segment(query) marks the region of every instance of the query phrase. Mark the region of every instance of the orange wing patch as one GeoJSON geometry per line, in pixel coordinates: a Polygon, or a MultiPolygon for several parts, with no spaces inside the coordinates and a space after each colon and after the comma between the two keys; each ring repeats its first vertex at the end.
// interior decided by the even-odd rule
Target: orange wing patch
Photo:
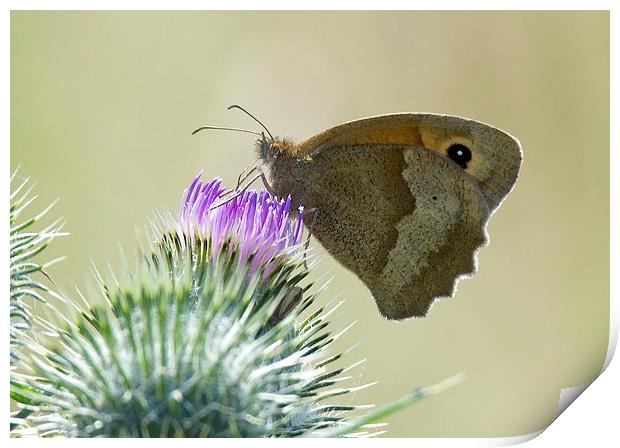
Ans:
{"type": "Polygon", "coordinates": [[[449,145],[455,142],[471,145],[471,135],[465,130],[452,129],[447,122],[443,125],[442,121],[451,117],[426,114],[394,114],[367,118],[346,123],[327,130],[299,144],[298,148],[299,154],[310,156],[315,152],[330,147],[349,145],[388,144],[397,144],[421,146],[426,148],[444,152],[449,145]]]}

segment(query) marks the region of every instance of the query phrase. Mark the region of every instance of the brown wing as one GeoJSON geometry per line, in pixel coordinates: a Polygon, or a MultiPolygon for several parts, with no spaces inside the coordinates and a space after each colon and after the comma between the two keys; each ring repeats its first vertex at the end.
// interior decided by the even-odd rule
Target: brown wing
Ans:
{"type": "Polygon", "coordinates": [[[466,145],[472,152],[472,158],[464,170],[476,180],[490,209],[494,210],[511,190],[517,178],[522,158],[521,146],[515,138],[496,128],[474,120],[453,116],[422,113],[402,113],[400,114],[384,115],[352,121],[329,129],[297,145],[296,151],[298,157],[312,158],[321,152],[348,145],[379,144],[394,144],[413,145],[430,149],[447,158],[448,148],[455,144],[466,145]]]}
{"type": "Polygon", "coordinates": [[[401,319],[413,316],[424,316],[435,298],[452,295],[458,277],[475,271],[475,252],[486,241],[485,227],[489,214],[489,208],[475,180],[454,163],[433,151],[413,145],[356,144],[339,146],[315,153],[311,162],[303,167],[305,206],[317,210],[312,232],[332,255],[346,267],[358,275],[370,289],[381,313],[389,319],[401,319]]]}

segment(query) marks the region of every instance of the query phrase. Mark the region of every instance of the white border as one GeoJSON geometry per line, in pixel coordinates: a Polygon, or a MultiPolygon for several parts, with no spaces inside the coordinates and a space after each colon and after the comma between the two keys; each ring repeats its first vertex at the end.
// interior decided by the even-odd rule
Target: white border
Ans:
{"type": "MultiPolygon", "coordinates": [[[[10,51],[10,10],[56,9],[61,10],[128,10],[150,9],[159,10],[198,10],[202,9],[223,10],[253,9],[274,10],[280,9],[297,10],[330,10],[351,9],[384,10],[413,9],[424,10],[457,9],[530,10],[562,9],[579,10],[611,10],[611,123],[619,123],[618,108],[618,92],[614,83],[620,75],[618,68],[618,40],[619,10],[613,7],[616,2],[599,0],[579,1],[524,0],[520,1],[477,1],[463,2],[444,0],[429,2],[416,2],[401,0],[359,1],[323,0],[289,2],[264,0],[257,4],[249,1],[231,0],[224,2],[209,2],[193,0],[162,1],[118,0],[81,2],[77,1],[10,0],[4,2],[0,31],[1,40],[0,49],[4,69],[1,73],[3,100],[0,110],[0,135],[4,147],[1,154],[3,171],[2,192],[4,199],[9,196],[10,112],[10,51]]],[[[610,156],[611,198],[610,210],[611,244],[610,275],[611,279],[611,307],[610,342],[604,372],[578,399],[578,404],[569,407],[548,430],[528,444],[539,447],[583,445],[587,443],[596,446],[610,446],[609,441],[618,440],[617,417],[620,369],[618,360],[611,362],[617,344],[620,290],[618,277],[620,273],[618,229],[620,225],[618,208],[620,187],[618,176],[619,156],[616,149],[610,156]]],[[[524,442],[536,436],[536,434],[517,437],[488,439],[417,439],[413,442],[425,446],[501,446],[524,442]]],[[[0,373],[3,391],[0,395],[4,409],[9,410],[8,394],[4,391],[9,380],[9,359],[6,342],[3,351],[5,366],[0,373]]],[[[412,443],[404,439],[382,439],[373,441],[345,441],[323,440],[319,443],[391,443],[412,443]]],[[[82,440],[29,440],[28,444],[63,445],[82,444],[82,440]]],[[[118,440],[113,443],[134,443],[164,446],[170,441],[152,439],[147,441],[137,440],[118,440]]],[[[618,127],[614,126],[611,135],[611,148],[618,148],[618,127]]],[[[0,315],[8,317],[8,301],[4,300],[0,302],[0,315]]],[[[186,439],[175,443],[203,445],[204,440],[186,439]]],[[[7,257],[0,257],[2,272],[8,272],[7,257]]],[[[8,326],[1,324],[3,341],[8,341],[8,326]]],[[[208,442],[220,445],[237,444],[238,440],[208,442]]],[[[8,219],[1,219],[4,235],[8,235],[8,219]]],[[[1,238],[2,253],[8,253],[7,239],[1,238]]],[[[7,275],[2,274],[1,280],[4,290],[8,290],[7,275]]],[[[316,440],[296,440],[296,444],[317,443],[316,440]]],[[[102,444],[110,442],[101,438],[87,443],[102,444]]],[[[276,441],[254,440],[259,445],[276,441]]],[[[27,442],[11,439],[14,444],[27,442]]],[[[8,432],[8,425],[4,424],[3,431],[8,432]]],[[[3,212],[8,213],[5,205],[3,212]]]]}

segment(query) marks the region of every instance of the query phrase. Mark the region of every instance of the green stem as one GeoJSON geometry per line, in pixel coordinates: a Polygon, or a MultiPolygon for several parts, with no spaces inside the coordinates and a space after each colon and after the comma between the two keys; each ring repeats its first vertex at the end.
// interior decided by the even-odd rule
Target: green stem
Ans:
{"type": "Polygon", "coordinates": [[[396,400],[352,421],[350,423],[328,430],[308,435],[311,437],[341,437],[361,428],[362,426],[377,422],[399,411],[424,398],[438,393],[463,381],[465,377],[464,373],[459,373],[440,382],[433,385],[416,388],[415,390],[401,398],[396,400]]]}

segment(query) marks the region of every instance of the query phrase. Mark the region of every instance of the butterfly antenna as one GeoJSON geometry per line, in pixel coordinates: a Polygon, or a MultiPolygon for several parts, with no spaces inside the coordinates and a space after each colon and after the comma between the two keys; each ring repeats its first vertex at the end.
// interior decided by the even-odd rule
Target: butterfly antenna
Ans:
{"type": "Polygon", "coordinates": [[[225,127],[211,126],[204,126],[198,128],[192,132],[192,136],[193,135],[203,130],[209,130],[207,129],[216,130],[225,130],[239,132],[247,133],[256,135],[261,136],[262,134],[258,132],[244,129],[234,128],[225,127]]]}
{"type": "Polygon", "coordinates": [[[254,120],[265,129],[265,130],[270,137],[272,141],[275,140],[273,136],[265,125],[253,115],[247,111],[247,110],[242,107],[238,105],[231,105],[226,109],[230,110],[234,108],[239,109],[242,111],[254,120]]]}

